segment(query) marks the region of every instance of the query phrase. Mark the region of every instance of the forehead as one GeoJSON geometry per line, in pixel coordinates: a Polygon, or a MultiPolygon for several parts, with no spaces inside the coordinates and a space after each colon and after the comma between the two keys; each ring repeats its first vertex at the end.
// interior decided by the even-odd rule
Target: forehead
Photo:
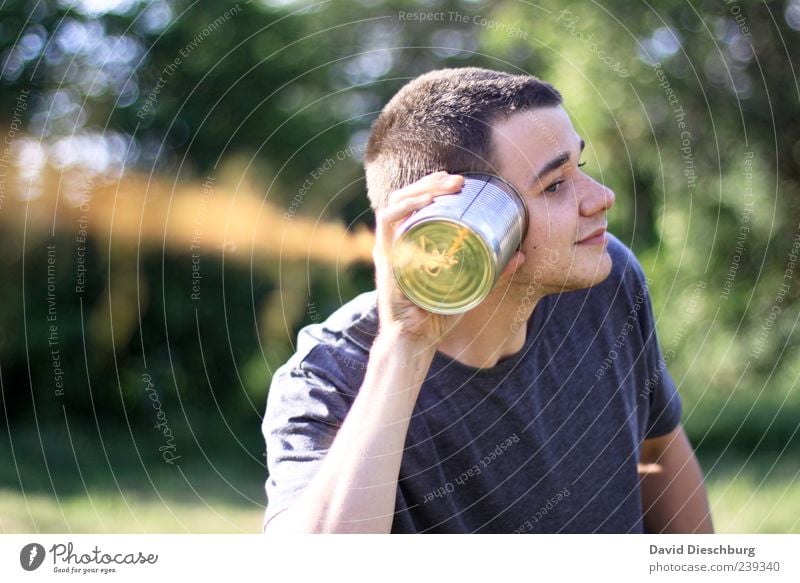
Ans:
{"type": "Polygon", "coordinates": [[[492,132],[492,148],[499,161],[510,159],[518,161],[522,158],[532,165],[536,165],[547,162],[554,156],[564,152],[573,152],[580,144],[580,139],[566,111],[560,105],[555,107],[537,108],[515,113],[494,125],[492,132]]]}

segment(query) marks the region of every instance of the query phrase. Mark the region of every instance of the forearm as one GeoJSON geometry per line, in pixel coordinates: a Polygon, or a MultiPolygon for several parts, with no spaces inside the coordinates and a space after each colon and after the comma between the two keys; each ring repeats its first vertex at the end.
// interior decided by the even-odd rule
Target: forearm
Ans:
{"type": "Polygon", "coordinates": [[[371,351],[364,382],[318,473],[292,507],[272,520],[279,526],[267,530],[318,532],[389,533],[392,525],[400,465],[411,415],[419,392],[435,352],[433,348],[420,349],[418,344],[398,334],[381,332],[376,339],[371,351]]]}
{"type": "Polygon", "coordinates": [[[390,533],[393,521],[399,472],[410,420],[420,390],[438,345],[459,317],[434,314],[421,309],[405,297],[395,281],[391,260],[396,229],[402,219],[431,203],[433,197],[457,192],[463,184],[464,178],[441,171],[430,174],[390,194],[384,206],[376,211],[376,243],[372,254],[375,261],[377,300],[380,329],[371,350],[364,381],[318,472],[291,507],[274,517],[266,527],[266,531],[390,533]]]}
{"type": "Polygon", "coordinates": [[[641,488],[645,527],[648,532],[665,533],[713,533],[713,529],[705,485],[700,467],[683,429],[679,427],[675,432],[653,441],[657,442],[643,449],[641,477],[641,488]]]}

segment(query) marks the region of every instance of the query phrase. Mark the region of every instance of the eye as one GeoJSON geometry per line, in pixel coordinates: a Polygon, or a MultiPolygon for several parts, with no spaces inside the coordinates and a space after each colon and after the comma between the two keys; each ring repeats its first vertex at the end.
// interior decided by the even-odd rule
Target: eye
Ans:
{"type": "Polygon", "coordinates": [[[557,192],[564,181],[562,180],[558,180],[549,186],[544,189],[545,192],[551,193],[555,193],[557,192]]]}

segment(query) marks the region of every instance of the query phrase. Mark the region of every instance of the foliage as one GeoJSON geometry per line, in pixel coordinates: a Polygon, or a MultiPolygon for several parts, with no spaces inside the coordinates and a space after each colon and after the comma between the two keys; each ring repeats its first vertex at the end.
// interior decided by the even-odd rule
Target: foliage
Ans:
{"type": "MultiPolygon", "coordinates": [[[[799,1],[691,3],[665,0],[656,6],[613,0],[597,3],[450,0],[361,2],[209,2],[117,0],[95,14],[90,3],[49,0],[33,4],[17,0],[0,6],[0,125],[21,168],[35,172],[38,152],[57,168],[74,168],[87,177],[125,171],[169,178],[176,187],[213,178],[255,188],[263,203],[290,214],[283,228],[291,231],[293,215],[355,228],[371,224],[360,165],[369,125],[384,102],[407,80],[434,67],[475,65],[537,74],[560,88],[576,127],[587,142],[587,170],[617,192],[610,228],[637,253],[650,279],[661,344],[684,399],[685,423],[701,448],[774,449],[797,445],[800,361],[797,337],[798,268],[795,264],[800,242],[800,91],[792,55],[798,55],[799,1]]],[[[286,260],[278,248],[267,260],[232,257],[221,248],[203,254],[202,301],[190,301],[193,252],[164,246],[167,232],[144,232],[135,247],[93,235],[87,244],[85,292],[75,293],[77,261],[76,226],[30,212],[39,196],[32,179],[17,191],[2,177],[0,196],[0,259],[5,273],[0,311],[0,379],[10,437],[20,423],[61,424],[64,418],[129,423],[140,435],[151,430],[154,412],[142,375],[149,374],[181,444],[190,443],[192,421],[214,419],[227,435],[246,441],[248,457],[261,457],[260,444],[253,440],[271,372],[291,353],[296,331],[372,285],[369,265],[286,260]],[[63,396],[56,393],[48,304],[48,245],[56,245],[55,283],[59,360],[67,384],[63,396]]]]}

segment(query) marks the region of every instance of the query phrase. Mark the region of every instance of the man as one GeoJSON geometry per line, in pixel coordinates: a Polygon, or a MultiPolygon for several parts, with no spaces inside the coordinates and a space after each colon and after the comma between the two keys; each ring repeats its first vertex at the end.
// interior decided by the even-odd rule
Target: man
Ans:
{"type": "Polygon", "coordinates": [[[535,78],[473,68],[433,71],[410,82],[388,103],[373,126],[365,162],[368,192],[376,217],[376,291],[345,304],[325,322],[302,330],[296,354],[273,376],[264,424],[268,461],[266,532],[712,532],[701,471],[680,424],[681,403],[658,347],[644,272],[628,249],[606,231],[606,215],[615,195],[580,170],[583,141],[573,128],[555,89],[535,78]],[[397,224],[437,196],[459,191],[464,178],[447,172],[483,171],[503,177],[519,191],[528,208],[530,223],[526,236],[485,302],[460,317],[427,313],[407,300],[394,282],[389,258],[397,224]]]}

